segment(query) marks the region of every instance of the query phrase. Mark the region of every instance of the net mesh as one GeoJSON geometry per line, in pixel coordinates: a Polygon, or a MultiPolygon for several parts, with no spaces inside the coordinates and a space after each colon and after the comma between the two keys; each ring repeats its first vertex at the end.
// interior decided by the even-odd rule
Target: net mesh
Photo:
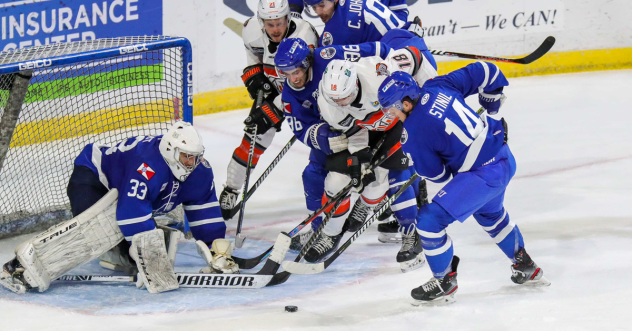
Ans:
{"type": "MultiPolygon", "coordinates": [[[[11,139],[11,143],[0,172],[0,237],[43,228],[70,217],[66,187],[73,168],[73,160],[89,142],[110,145],[133,136],[164,134],[169,125],[181,116],[183,88],[183,64],[181,48],[169,48],[98,60],[48,68],[34,71],[11,139]]],[[[69,54],[91,50],[122,46],[144,41],[164,39],[166,37],[128,37],[63,44],[58,44],[0,53],[0,64],[69,54]]],[[[0,79],[0,118],[4,114],[13,79],[0,79]]],[[[6,78],[12,75],[2,75],[6,78]]]]}

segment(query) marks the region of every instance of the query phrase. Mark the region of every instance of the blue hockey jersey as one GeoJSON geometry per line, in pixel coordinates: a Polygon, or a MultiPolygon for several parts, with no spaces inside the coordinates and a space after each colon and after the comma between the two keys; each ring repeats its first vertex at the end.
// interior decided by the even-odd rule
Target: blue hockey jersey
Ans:
{"type": "Polygon", "coordinates": [[[321,164],[325,163],[326,157],[325,153],[321,151],[318,145],[314,143],[315,139],[311,139],[310,135],[314,134],[319,124],[327,123],[321,117],[317,106],[318,88],[324,70],[329,62],[335,59],[343,59],[355,61],[362,57],[377,56],[385,58],[390,51],[390,47],[380,42],[373,42],[355,45],[320,47],[314,51],[314,60],[309,72],[308,80],[303,88],[297,89],[285,82],[282,94],[282,98],[285,116],[291,129],[300,141],[311,148],[310,160],[321,164]]]}
{"type": "Polygon", "coordinates": [[[472,170],[492,161],[503,145],[504,129],[501,122],[483,114],[479,115],[465,104],[465,97],[480,92],[489,92],[508,85],[508,81],[496,65],[485,62],[477,62],[444,76],[440,76],[428,81],[422,86],[419,101],[403,124],[408,136],[402,146],[404,151],[411,156],[416,172],[434,182],[441,183],[460,172],[472,170]]]}
{"type": "Polygon", "coordinates": [[[359,0],[349,0],[345,1],[339,1],[331,18],[325,25],[323,32],[320,37],[319,42],[319,46],[360,44],[360,43],[376,41],[380,40],[385,33],[392,29],[406,27],[408,13],[405,1],[399,0],[395,1],[359,0]],[[389,10],[390,5],[396,11],[389,10]],[[399,15],[395,14],[397,11],[399,15]]]}
{"type": "Polygon", "coordinates": [[[189,175],[186,181],[181,182],[176,179],[160,153],[159,146],[162,136],[141,136],[128,139],[112,147],[89,143],[75,160],[74,165],[89,167],[108,190],[115,188],[119,191],[116,216],[118,225],[128,242],[134,234],[155,228],[154,216],[168,213],[182,203],[193,237],[209,244],[217,238],[224,238],[226,228],[221,213],[214,186],[212,168],[206,159],[189,175]]]}

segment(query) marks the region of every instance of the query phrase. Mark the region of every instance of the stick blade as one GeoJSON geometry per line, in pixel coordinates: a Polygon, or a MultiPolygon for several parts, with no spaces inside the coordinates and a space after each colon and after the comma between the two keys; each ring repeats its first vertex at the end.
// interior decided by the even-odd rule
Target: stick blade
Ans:
{"type": "Polygon", "coordinates": [[[521,59],[515,61],[522,64],[529,64],[537,60],[547,53],[555,44],[556,40],[553,36],[548,36],[543,42],[534,52],[525,57],[521,59]]]}
{"type": "Polygon", "coordinates": [[[235,246],[238,248],[242,248],[243,244],[247,237],[242,235],[240,232],[235,238],[235,246]]]}
{"type": "Polygon", "coordinates": [[[325,269],[325,264],[324,262],[313,264],[298,263],[291,261],[284,261],[282,264],[283,269],[289,273],[298,274],[315,274],[323,272],[325,269]]]}

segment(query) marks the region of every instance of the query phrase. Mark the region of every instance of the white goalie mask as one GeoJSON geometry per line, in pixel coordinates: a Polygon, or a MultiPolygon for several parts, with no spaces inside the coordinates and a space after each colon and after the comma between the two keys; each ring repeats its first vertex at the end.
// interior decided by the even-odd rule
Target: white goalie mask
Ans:
{"type": "Polygon", "coordinates": [[[290,13],[290,9],[289,5],[288,0],[260,0],[257,9],[257,17],[265,35],[266,33],[264,25],[264,20],[276,19],[286,17],[287,19],[288,29],[291,18],[290,13]]]}
{"type": "Polygon", "coordinates": [[[345,60],[332,60],[323,73],[319,88],[320,92],[328,103],[335,107],[346,107],[354,101],[358,94],[357,71],[353,63],[345,60]]]}
{"type": "Polygon", "coordinates": [[[191,124],[183,121],[179,121],[174,124],[163,137],[159,145],[159,149],[161,154],[171,170],[176,179],[182,182],[186,180],[188,176],[192,173],[202,160],[204,149],[202,138],[191,124]]]}

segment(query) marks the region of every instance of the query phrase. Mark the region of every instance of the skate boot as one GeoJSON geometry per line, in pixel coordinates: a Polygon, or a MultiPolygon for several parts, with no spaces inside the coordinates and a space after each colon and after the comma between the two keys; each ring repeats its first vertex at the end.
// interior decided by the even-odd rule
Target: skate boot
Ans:
{"type": "Polygon", "coordinates": [[[292,251],[299,252],[307,242],[309,240],[313,233],[313,229],[309,225],[307,229],[308,230],[302,230],[297,234],[293,237],[291,239],[291,243],[289,249],[292,251]]]}
{"type": "Polygon", "coordinates": [[[337,248],[343,236],[343,233],[335,236],[329,236],[322,232],[320,235],[306,253],[304,257],[307,262],[313,263],[318,262],[323,259],[329,254],[337,248]]]}
{"type": "Polygon", "coordinates": [[[512,273],[511,279],[514,283],[519,284],[536,286],[540,285],[549,286],[551,283],[543,275],[542,269],[537,266],[527,253],[523,246],[515,254],[516,263],[511,267],[512,273]]]}
{"type": "Polygon", "coordinates": [[[400,268],[403,273],[417,269],[423,266],[425,262],[425,256],[424,256],[420,238],[416,231],[414,224],[409,227],[408,231],[402,230],[402,246],[396,257],[397,262],[400,263],[400,268]]]}
{"type": "Polygon", "coordinates": [[[439,305],[452,303],[456,301],[455,294],[458,288],[456,276],[457,276],[457,267],[460,259],[456,256],[453,256],[452,265],[452,272],[447,275],[442,279],[432,278],[427,282],[419,287],[416,288],[411,291],[411,295],[414,300],[412,304],[415,306],[424,305],[439,305]]]}
{"type": "Polygon", "coordinates": [[[32,287],[30,285],[25,279],[23,274],[25,270],[16,257],[11,260],[3,265],[2,271],[0,273],[0,284],[6,288],[16,293],[22,294],[32,287]]]}
{"type": "Polygon", "coordinates": [[[229,186],[225,186],[219,197],[220,207],[223,219],[228,220],[232,218],[237,213],[232,211],[237,203],[237,198],[240,191],[233,189],[229,186]]]}
{"type": "Polygon", "coordinates": [[[378,230],[379,234],[378,237],[378,241],[385,243],[398,243],[402,241],[401,233],[399,231],[400,226],[397,220],[393,219],[393,220],[386,222],[378,224],[378,230]]]}
{"type": "Polygon", "coordinates": [[[366,204],[362,201],[362,197],[359,197],[355,203],[347,220],[349,222],[349,226],[348,231],[351,232],[355,232],[359,230],[367,219],[367,217],[371,211],[371,207],[366,204]]]}

